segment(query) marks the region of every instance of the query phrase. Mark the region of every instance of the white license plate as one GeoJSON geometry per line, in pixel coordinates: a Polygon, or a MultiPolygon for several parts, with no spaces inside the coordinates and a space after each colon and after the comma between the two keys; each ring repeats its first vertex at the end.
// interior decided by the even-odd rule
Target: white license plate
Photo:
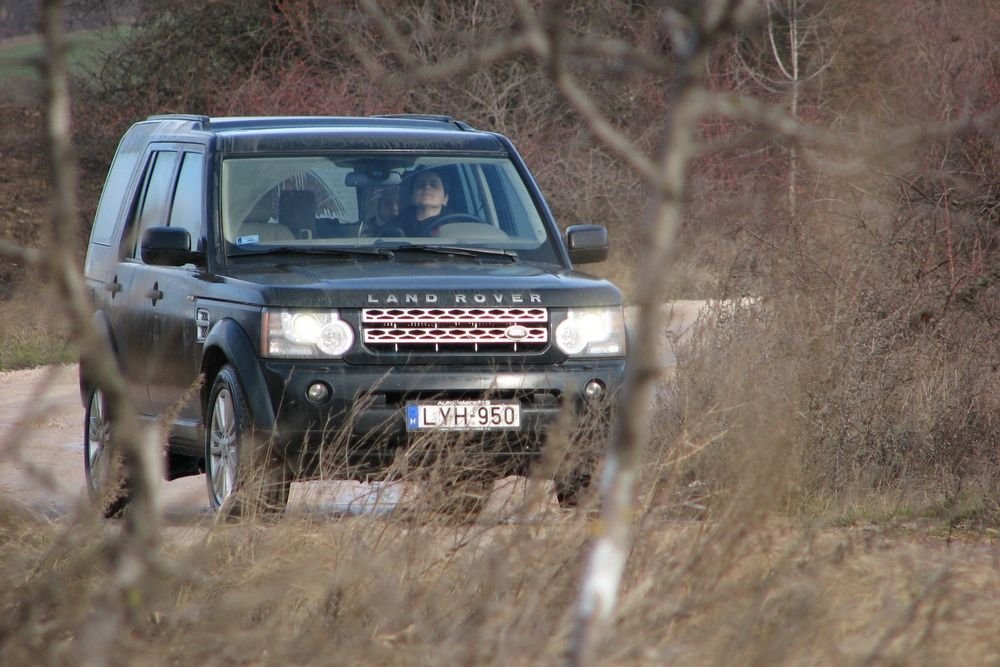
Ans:
{"type": "Polygon", "coordinates": [[[468,400],[466,401],[442,401],[422,403],[407,403],[406,408],[406,423],[408,431],[439,430],[457,431],[472,430],[488,431],[520,429],[520,404],[514,401],[468,400]]]}

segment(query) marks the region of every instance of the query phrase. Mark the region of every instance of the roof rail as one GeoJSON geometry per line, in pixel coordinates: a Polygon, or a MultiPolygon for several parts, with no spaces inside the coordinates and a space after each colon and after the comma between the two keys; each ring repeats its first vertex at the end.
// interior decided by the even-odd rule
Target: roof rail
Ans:
{"type": "Polygon", "coordinates": [[[202,128],[206,127],[210,121],[210,117],[205,115],[191,114],[160,114],[148,116],[147,120],[152,121],[164,121],[168,120],[177,121],[190,121],[198,124],[202,128]]]}
{"type": "Polygon", "coordinates": [[[375,118],[434,121],[451,124],[461,130],[466,131],[474,130],[471,126],[464,122],[447,115],[402,113],[404,114],[384,114],[371,116],[375,118]]]}

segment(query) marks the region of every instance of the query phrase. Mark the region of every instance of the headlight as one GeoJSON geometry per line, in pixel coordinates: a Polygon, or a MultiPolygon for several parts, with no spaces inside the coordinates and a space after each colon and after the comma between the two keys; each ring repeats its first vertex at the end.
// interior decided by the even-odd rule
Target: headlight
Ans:
{"type": "Polygon", "coordinates": [[[267,357],[288,358],[324,358],[341,357],[350,349],[354,341],[354,333],[350,325],[340,319],[337,311],[320,311],[264,309],[262,327],[262,354],[267,357]]]}
{"type": "Polygon", "coordinates": [[[555,332],[555,341],[560,350],[570,356],[623,356],[625,352],[625,330],[623,316],[621,307],[605,308],[570,309],[565,320],[558,325],[555,332]]]}

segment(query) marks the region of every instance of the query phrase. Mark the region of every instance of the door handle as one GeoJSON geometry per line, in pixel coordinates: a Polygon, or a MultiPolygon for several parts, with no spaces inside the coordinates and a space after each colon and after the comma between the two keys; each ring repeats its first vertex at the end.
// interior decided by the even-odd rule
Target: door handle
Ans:
{"type": "Polygon", "coordinates": [[[154,285],[151,290],[146,291],[145,296],[152,301],[152,303],[155,307],[156,301],[163,299],[163,293],[158,287],[158,283],[154,283],[154,285]]]}

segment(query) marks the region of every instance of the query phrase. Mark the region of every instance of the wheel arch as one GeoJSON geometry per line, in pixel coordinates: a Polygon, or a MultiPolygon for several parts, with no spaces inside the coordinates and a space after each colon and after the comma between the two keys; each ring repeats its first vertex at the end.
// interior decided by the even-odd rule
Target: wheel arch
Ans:
{"type": "MultiPolygon", "coordinates": [[[[92,316],[92,324],[96,332],[98,340],[106,342],[110,352],[118,366],[119,373],[121,370],[120,360],[117,344],[108,314],[98,309],[92,316]]],[[[82,404],[86,407],[93,384],[91,378],[92,374],[89,369],[87,359],[81,356],[78,368],[80,397],[82,404]]]]}
{"type": "Polygon", "coordinates": [[[223,319],[214,326],[207,337],[203,349],[201,371],[204,378],[200,394],[201,404],[207,420],[207,409],[209,397],[216,377],[221,369],[226,365],[232,366],[240,380],[247,404],[256,429],[269,433],[274,433],[276,428],[276,420],[266,383],[258,358],[258,353],[246,332],[238,323],[231,319],[223,319]]]}

